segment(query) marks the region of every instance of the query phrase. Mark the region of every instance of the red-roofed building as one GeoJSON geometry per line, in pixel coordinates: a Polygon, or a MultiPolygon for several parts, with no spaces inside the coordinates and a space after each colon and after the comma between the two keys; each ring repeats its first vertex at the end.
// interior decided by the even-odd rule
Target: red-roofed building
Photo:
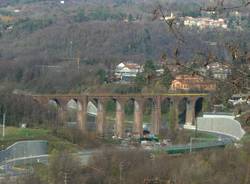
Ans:
{"type": "Polygon", "coordinates": [[[172,81],[171,88],[169,88],[173,91],[207,91],[211,92],[216,90],[216,85],[214,82],[206,80],[205,81],[203,77],[196,75],[177,75],[175,79],[172,81]]]}

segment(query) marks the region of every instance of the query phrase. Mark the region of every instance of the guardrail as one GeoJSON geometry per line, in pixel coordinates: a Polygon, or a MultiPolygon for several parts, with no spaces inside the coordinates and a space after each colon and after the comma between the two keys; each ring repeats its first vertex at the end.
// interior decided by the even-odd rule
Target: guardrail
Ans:
{"type": "Polygon", "coordinates": [[[0,163],[0,166],[7,165],[7,164],[20,165],[34,163],[40,163],[47,164],[48,162],[48,157],[49,155],[47,154],[45,155],[39,155],[27,157],[22,157],[14,159],[8,160],[6,160],[0,163]]]}
{"type": "Polygon", "coordinates": [[[190,142],[189,144],[183,145],[177,145],[169,146],[163,150],[169,154],[175,154],[186,153],[194,151],[204,150],[207,149],[216,148],[225,147],[225,146],[233,143],[233,140],[229,139],[222,139],[224,140],[220,140],[212,141],[208,142],[208,141],[200,143],[194,143],[190,142]]]}
{"type": "Polygon", "coordinates": [[[20,158],[26,158],[38,156],[42,155],[46,155],[48,152],[48,142],[44,140],[33,140],[29,141],[19,141],[10,146],[4,150],[0,151],[0,165],[8,160],[12,160],[20,158]]]}

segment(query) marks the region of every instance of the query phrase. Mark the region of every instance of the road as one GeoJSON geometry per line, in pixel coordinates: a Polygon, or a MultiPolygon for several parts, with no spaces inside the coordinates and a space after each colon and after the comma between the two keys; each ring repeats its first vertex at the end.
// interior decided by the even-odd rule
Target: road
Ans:
{"type": "MultiPolygon", "coordinates": [[[[26,172],[17,171],[13,166],[18,163],[31,163],[38,162],[48,164],[48,156],[50,155],[38,155],[40,156],[35,156],[25,157],[8,160],[5,163],[5,164],[0,165],[0,169],[1,167],[5,172],[8,175],[13,176],[17,176],[25,174],[26,172]]],[[[85,166],[88,165],[90,160],[93,155],[97,153],[101,153],[101,149],[86,149],[88,150],[83,150],[77,153],[72,154],[80,158],[81,164],[85,166]]],[[[233,138],[226,135],[213,133],[215,134],[221,139],[229,139],[233,140],[231,139],[233,138]]]]}
{"type": "MultiPolygon", "coordinates": [[[[19,176],[27,173],[27,169],[25,173],[25,170],[22,171],[20,170],[17,171],[14,167],[17,163],[31,163],[29,162],[35,163],[33,162],[48,164],[48,159],[49,155],[38,155],[40,156],[35,156],[25,157],[8,160],[3,164],[0,167],[1,169],[5,171],[5,174],[3,175],[15,176],[19,176]]],[[[95,149],[90,149],[88,150],[83,150],[79,152],[74,154],[75,155],[79,157],[82,165],[88,165],[89,162],[94,153],[99,153],[102,151],[95,149]]]]}

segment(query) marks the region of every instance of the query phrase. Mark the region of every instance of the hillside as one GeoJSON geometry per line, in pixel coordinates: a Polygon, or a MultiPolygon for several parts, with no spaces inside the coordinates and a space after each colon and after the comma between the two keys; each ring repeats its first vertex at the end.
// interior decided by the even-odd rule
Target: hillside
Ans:
{"type": "MultiPolygon", "coordinates": [[[[185,40],[185,44],[181,44],[169,27],[162,21],[158,18],[153,21],[153,12],[158,4],[148,0],[144,1],[108,0],[104,1],[100,0],[69,0],[62,4],[58,1],[52,0],[9,0],[0,2],[0,80],[6,80],[18,82],[19,87],[35,89],[44,87],[53,81],[46,78],[60,79],[63,75],[71,83],[75,83],[71,86],[75,89],[88,84],[90,79],[82,80],[83,75],[95,75],[98,69],[102,68],[106,70],[113,67],[118,63],[124,60],[131,60],[143,64],[145,60],[152,59],[156,64],[160,60],[162,55],[166,54],[169,59],[174,58],[174,49],[179,48],[179,60],[182,62],[188,62],[197,56],[197,53],[212,54],[219,58],[228,58],[228,54],[223,44],[233,40],[244,43],[246,39],[249,40],[249,29],[242,32],[235,31],[205,30],[187,29],[180,24],[176,24],[177,30],[185,40]],[[76,68],[74,59],[80,57],[81,75],[74,72],[76,68]],[[50,65],[60,69],[43,72],[40,67],[50,65]],[[220,38],[220,42],[215,46],[208,45],[211,42],[215,42],[220,38]],[[99,67],[92,67],[94,65],[99,67]]],[[[200,16],[199,7],[205,1],[194,1],[190,2],[180,1],[170,1],[164,10],[166,15],[170,15],[170,10],[180,17],[185,16],[200,16]]],[[[48,86],[58,85],[62,87],[59,79],[48,86]]],[[[162,0],[161,4],[165,7],[166,1],[162,0]]],[[[244,46],[248,47],[247,42],[244,46]]],[[[221,15],[222,18],[227,15],[221,15]]],[[[56,86],[54,90],[58,90],[56,86]]]]}

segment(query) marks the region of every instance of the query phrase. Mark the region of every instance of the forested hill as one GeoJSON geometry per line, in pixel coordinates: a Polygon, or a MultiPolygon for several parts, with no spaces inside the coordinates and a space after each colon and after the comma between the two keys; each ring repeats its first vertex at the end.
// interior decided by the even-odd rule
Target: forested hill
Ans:
{"type": "MultiPolygon", "coordinates": [[[[32,61],[47,60],[43,62],[55,62],[60,58],[65,58],[72,57],[77,55],[82,58],[99,60],[99,58],[128,59],[143,61],[146,59],[159,59],[163,52],[172,57],[173,48],[177,47],[178,41],[165,23],[157,19],[153,21],[153,13],[159,4],[148,0],[65,0],[63,5],[59,0],[1,0],[0,15],[0,60],[19,60],[32,61]]],[[[165,11],[166,16],[170,16],[170,12],[174,12],[178,17],[189,16],[197,17],[201,15],[200,10],[203,0],[199,3],[192,1],[170,1],[165,11]]],[[[192,50],[199,48],[206,47],[203,43],[217,40],[217,34],[212,30],[203,31],[197,39],[195,30],[185,30],[182,26],[180,29],[186,40],[192,40],[188,44],[192,50]]],[[[184,50],[180,53],[185,58],[192,56],[190,50],[184,50]]],[[[162,0],[162,6],[168,1],[162,0]]],[[[243,23],[248,24],[247,20],[243,23]]],[[[219,15],[218,18],[224,18],[219,15]]]]}
{"type": "MultiPolygon", "coordinates": [[[[68,68],[67,62],[73,62],[74,58],[80,58],[80,64],[83,71],[93,71],[88,68],[94,65],[107,69],[121,61],[126,60],[130,60],[142,63],[149,59],[158,62],[163,54],[166,54],[168,58],[174,58],[174,51],[178,46],[180,60],[186,62],[196,56],[196,51],[203,52],[212,52],[220,58],[225,57],[225,52],[219,52],[223,49],[223,41],[233,38],[242,40],[242,43],[249,39],[249,35],[247,31],[241,32],[229,31],[207,30],[201,31],[194,29],[187,29],[180,24],[180,31],[185,40],[185,44],[181,44],[174,34],[169,28],[165,22],[158,17],[154,19],[154,11],[160,4],[149,0],[65,0],[64,3],[59,0],[0,0],[0,80],[8,80],[12,81],[31,86],[40,86],[47,85],[47,79],[44,78],[44,70],[40,70],[41,66],[47,65],[51,65],[61,71],[65,71],[70,77],[69,81],[76,81],[71,71],[66,71],[61,68],[68,68]],[[216,46],[211,46],[207,43],[215,42],[220,38],[221,43],[216,46]],[[236,36],[241,34],[241,38],[236,36]],[[43,79],[41,83],[40,78],[43,79]]],[[[169,17],[171,12],[179,17],[190,16],[197,17],[201,16],[200,7],[205,2],[204,0],[196,1],[171,1],[161,0],[160,3],[164,7],[164,13],[169,17]]],[[[54,75],[66,75],[62,73],[53,71],[53,78],[58,78],[54,75]]],[[[245,18],[244,24],[246,26],[250,25],[250,19],[245,18]]],[[[219,14],[217,18],[225,18],[224,17],[219,14]]],[[[98,70],[97,66],[92,70],[98,70]]],[[[51,76],[46,73],[46,77],[51,76]]],[[[77,79],[82,77],[76,76],[77,79]]],[[[57,81],[56,84],[61,83],[57,81]]]]}

